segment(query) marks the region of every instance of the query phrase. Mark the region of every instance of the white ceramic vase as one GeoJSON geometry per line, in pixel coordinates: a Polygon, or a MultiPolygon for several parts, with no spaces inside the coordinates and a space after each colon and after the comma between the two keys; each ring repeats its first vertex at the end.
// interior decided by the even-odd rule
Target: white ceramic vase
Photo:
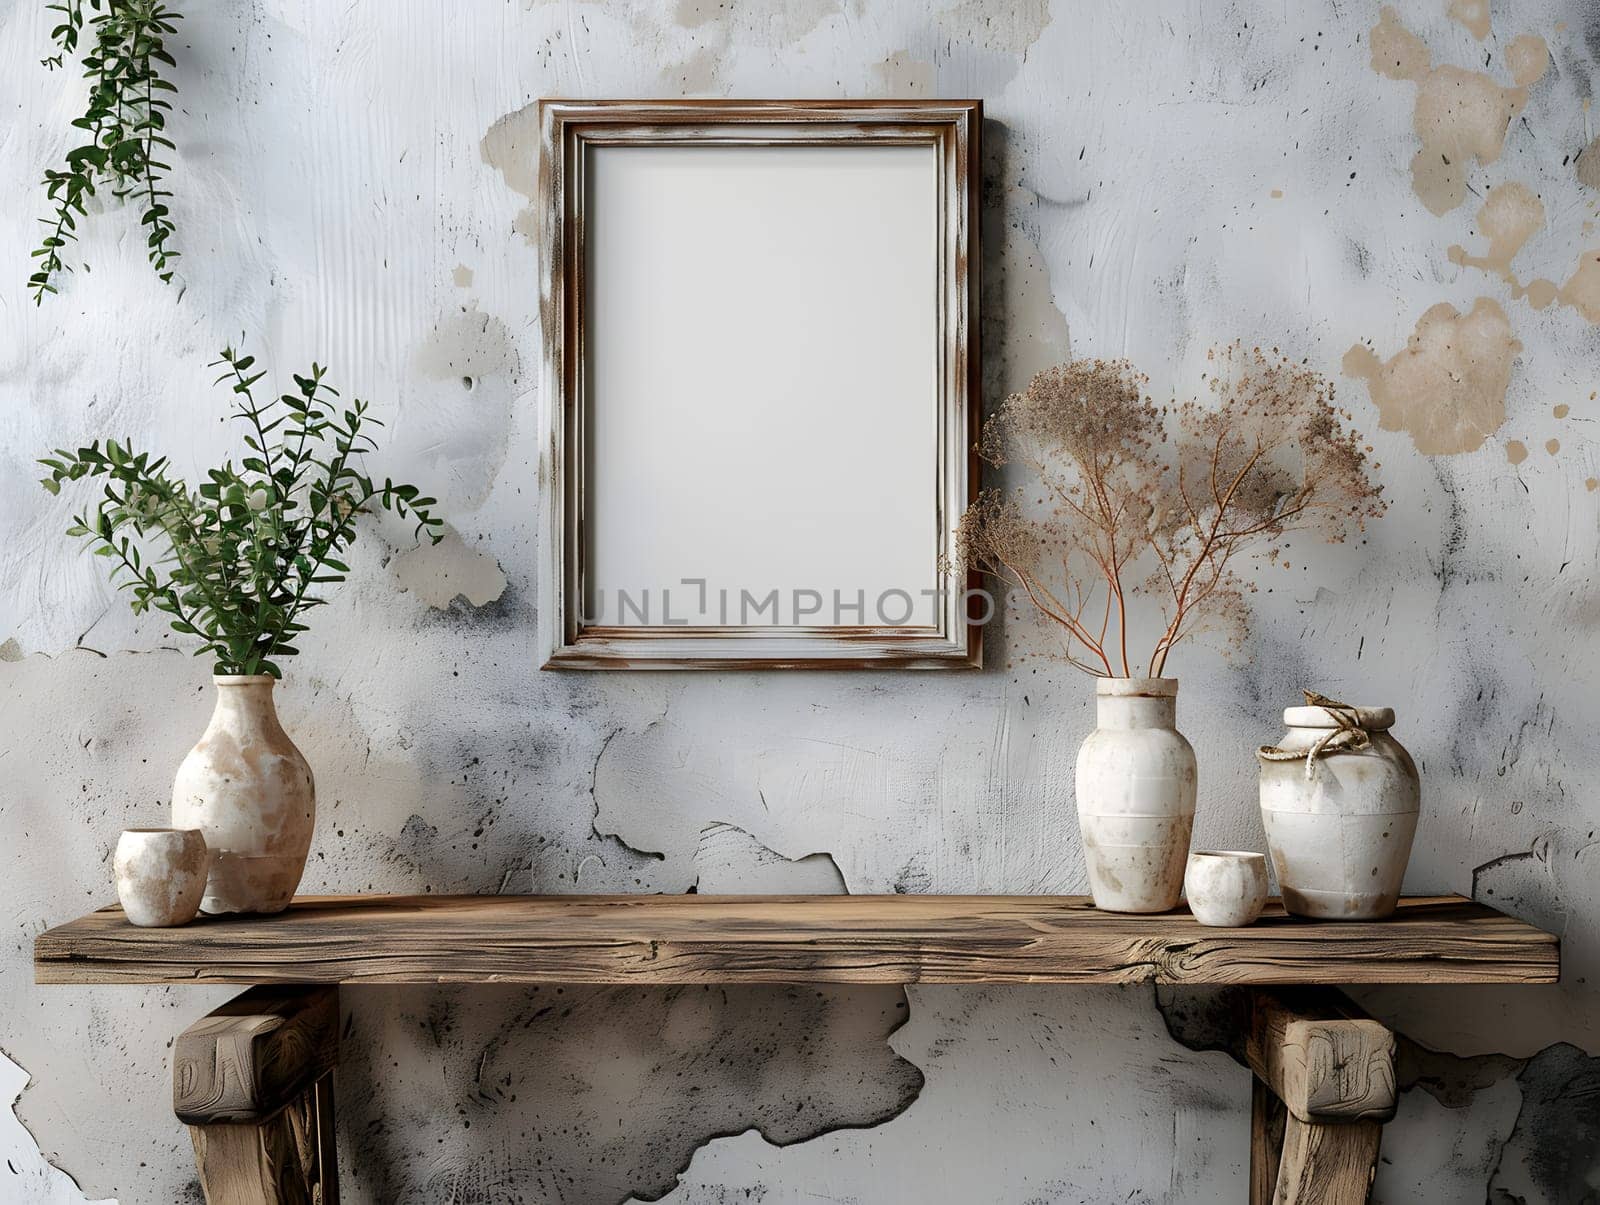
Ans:
{"type": "Polygon", "coordinates": [[[175,827],[200,829],[214,858],[201,907],[207,914],[279,912],[289,904],[301,877],[313,834],[315,809],[312,769],[280,725],[273,702],[274,677],[266,675],[214,677],[218,700],[206,731],[178,769],[173,789],[172,818],[175,827]]]}
{"type": "MultiPolygon", "coordinates": [[[[1388,708],[1340,707],[1347,723],[1367,734],[1363,748],[1339,748],[1285,760],[1269,760],[1263,750],[1260,774],[1260,798],[1266,835],[1286,912],[1309,917],[1332,919],[1377,919],[1391,915],[1397,904],[1420,809],[1420,780],[1410,755],[1389,733],[1395,714],[1388,708]]],[[[1319,705],[1285,709],[1286,733],[1275,749],[1301,755],[1337,733],[1341,723],[1333,710],[1319,705]]]]}
{"type": "Polygon", "coordinates": [[[1142,913],[1163,912],[1176,906],[1181,896],[1196,799],[1197,769],[1193,747],[1175,728],[1177,679],[1097,678],[1097,727],[1079,751],[1076,775],[1077,810],[1094,905],[1106,911],[1142,913]]]}

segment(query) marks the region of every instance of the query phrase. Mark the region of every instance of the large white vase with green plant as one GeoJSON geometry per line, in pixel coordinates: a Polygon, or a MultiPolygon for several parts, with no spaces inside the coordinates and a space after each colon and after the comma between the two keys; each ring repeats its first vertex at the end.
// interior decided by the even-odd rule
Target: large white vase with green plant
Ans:
{"type": "Polygon", "coordinates": [[[1090,887],[1097,907],[1118,912],[1159,912],[1175,907],[1180,897],[1198,791],[1194,749],[1176,728],[1177,679],[1164,676],[1172,649],[1204,627],[1218,629],[1228,650],[1243,644],[1252,582],[1238,573],[1232,560],[1247,550],[1280,561],[1284,538],[1295,529],[1313,529],[1334,542],[1384,511],[1381,488],[1372,482],[1361,437],[1344,426],[1326,377],[1281,357],[1236,345],[1211,352],[1210,399],[1159,406],[1144,393],[1148,381],[1126,361],[1083,360],[1047,370],[1002,404],[985,426],[979,452],[991,465],[1017,465],[1027,478],[1013,492],[987,488],[963,517],[957,539],[963,565],[1001,584],[1045,619],[1046,655],[1096,677],[1097,726],[1081,746],[1076,771],[1076,803],[1090,887]],[[1130,637],[1143,622],[1157,634],[1147,659],[1130,656],[1130,637]]]}
{"type": "Polygon", "coordinates": [[[350,569],[340,557],[356,537],[358,518],[376,506],[416,520],[418,531],[438,540],[442,523],[417,487],[372,479],[363,467],[366,454],[377,449],[368,429],[380,425],[361,400],[343,404],[318,365],[294,378],[296,390],[261,403],[255,394],[262,377],[252,357],[227,349],[219,361],[233,400],[231,417],[243,425],[244,456],[210,470],[197,489],[171,475],[169,461],[110,438],[42,459],[51,474],[41,482],[54,495],[67,483],[90,477],[104,481],[96,507],[77,513],[69,531],[111,562],[112,579],[131,594],[134,613],[164,612],[173,631],[200,642],[195,655],[211,654],[218,699],[209,726],[177,771],[172,800],[172,825],[200,829],[215,857],[201,907],[207,913],[276,912],[287,906],[301,878],[315,823],[313,772],[278,721],[272,697],[283,657],[294,656],[307,612],[326,601],[325,588],[343,582],[350,569]]]}

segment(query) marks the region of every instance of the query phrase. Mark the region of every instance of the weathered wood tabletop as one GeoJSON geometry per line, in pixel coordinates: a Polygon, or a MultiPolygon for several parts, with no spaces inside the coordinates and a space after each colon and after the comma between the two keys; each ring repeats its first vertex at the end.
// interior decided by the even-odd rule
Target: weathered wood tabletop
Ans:
{"type": "Polygon", "coordinates": [[[204,918],[179,929],[140,929],[111,907],[43,932],[35,940],[35,979],[46,984],[163,983],[316,984],[405,983],[1118,983],[1133,982],[1235,984],[1551,983],[1559,976],[1559,950],[1554,935],[1457,896],[1406,898],[1393,918],[1377,922],[1310,921],[1289,917],[1274,900],[1256,926],[1237,929],[1204,928],[1185,911],[1150,916],[1096,911],[1085,896],[622,896],[369,896],[301,898],[277,917],[204,918]]]}

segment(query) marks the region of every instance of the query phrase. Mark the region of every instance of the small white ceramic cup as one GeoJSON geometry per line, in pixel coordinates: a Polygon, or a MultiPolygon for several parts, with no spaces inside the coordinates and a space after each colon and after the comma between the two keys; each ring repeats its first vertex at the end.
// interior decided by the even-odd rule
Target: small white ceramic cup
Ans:
{"type": "Polygon", "coordinates": [[[1242,851],[1196,851],[1189,856],[1186,877],[1186,893],[1191,911],[1200,924],[1218,927],[1241,927],[1254,923],[1261,914],[1267,897],[1268,883],[1265,859],[1262,854],[1242,851]]]}
{"type": "Polygon", "coordinates": [[[124,830],[119,839],[114,860],[117,893],[129,923],[143,927],[169,927],[187,924],[198,912],[212,860],[200,829],[149,828],[124,830]]]}

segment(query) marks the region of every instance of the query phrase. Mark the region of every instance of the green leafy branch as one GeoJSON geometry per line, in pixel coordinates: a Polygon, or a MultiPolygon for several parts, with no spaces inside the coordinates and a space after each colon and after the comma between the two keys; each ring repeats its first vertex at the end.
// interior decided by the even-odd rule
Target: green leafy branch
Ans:
{"type": "Polygon", "coordinates": [[[85,6],[93,44],[81,60],[90,88],[85,112],[70,124],[87,134],[87,140],[67,153],[64,167],[46,170],[43,181],[54,216],[40,220],[47,232],[32,256],[37,263],[27,282],[37,304],[56,290],[56,277],[70,269],[62,257],[98,189],[106,184],[115,198],[139,202],[148,260],[163,282],[170,282],[178,252],[168,245],[175,230],[167,203],[172,193],[161,186],[170,166],[159,157],[175,147],[165,133],[175,86],[161,75],[162,68],[176,65],[165,44],[181,16],[158,0],[64,0],[46,6],[61,16],[51,35],[58,52],[42,61],[50,69],[60,68],[75,53],[85,26],[85,6]]]}
{"type": "Polygon", "coordinates": [[[76,513],[67,534],[87,540],[94,554],[111,560],[111,580],[131,593],[133,613],[163,612],[175,632],[201,639],[199,653],[213,653],[216,673],[282,675],[276,659],[297,654],[293,641],[306,630],[305,612],[326,602],[324,587],[344,582],[350,567],[340,558],[356,537],[356,519],[376,505],[415,522],[438,543],[444,522],[431,511],[437,503],[414,486],[368,477],[361,463],[377,446],[367,428],[382,426],[359,399],[345,406],[315,363],[307,375],[294,375],[295,391],[259,403],[255,389],[263,377],[252,357],[228,348],[214,366],[226,365],[216,383],[228,384],[248,454],[211,470],[197,489],[171,476],[167,458],[136,451],[126,442],[108,438],[74,450],[61,449],[40,461],[51,473],[40,484],[57,495],[63,483],[88,478],[104,479],[97,507],[76,513]]]}

